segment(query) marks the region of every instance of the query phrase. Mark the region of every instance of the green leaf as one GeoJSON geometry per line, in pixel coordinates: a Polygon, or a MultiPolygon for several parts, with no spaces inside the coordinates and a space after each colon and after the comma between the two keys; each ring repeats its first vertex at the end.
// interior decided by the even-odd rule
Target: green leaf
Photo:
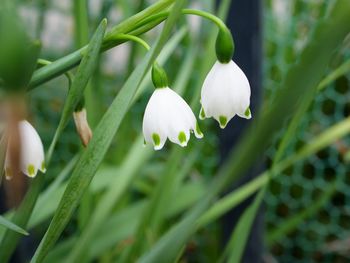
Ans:
{"type": "MultiPolygon", "coordinates": [[[[56,143],[60,135],[67,123],[77,104],[81,98],[81,96],[87,84],[95,65],[95,61],[99,53],[106,27],[108,21],[103,20],[97,29],[88,47],[79,67],[68,94],[58,128],[56,130],[53,140],[46,156],[46,162],[49,163],[56,143]]],[[[38,196],[45,177],[43,176],[39,176],[34,179],[28,192],[13,220],[17,224],[21,226],[26,226],[38,196]]],[[[14,233],[6,232],[2,241],[2,246],[0,250],[0,258],[5,262],[8,260],[18,241],[19,236],[14,233]]]]}
{"type": "Polygon", "coordinates": [[[272,139],[274,134],[279,131],[284,123],[285,119],[292,115],[299,105],[299,97],[303,94],[313,93],[317,86],[329,62],[333,52],[341,43],[350,30],[350,2],[346,0],[337,0],[327,19],[319,22],[309,44],[303,51],[300,58],[296,64],[291,68],[286,77],[281,88],[277,91],[275,99],[271,105],[254,121],[254,125],[245,134],[238,145],[230,154],[228,160],[223,166],[211,184],[211,189],[193,209],[184,215],[183,219],[166,233],[156,244],[152,249],[141,258],[139,262],[171,262],[175,260],[177,255],[188,239],[196,229],[196,221],[208,208],[216,196],[235,180],[242,176],[245,172],[257,158],[262,155],[272,139]]]}
{"type": "MultiPolygon", "coordinates": [[[[128,79],[96,128],[94,135],[76,166],[69,181],[68,185],[54,216],[46,233],[34,255],[31,262],[42,262],[50,249],[55,243],[64,229],[78,204],[84,192],[89,185],[104,157],[121,122],[128,110],[133,97],[146,73],[163,47],[180,12],[176,9],[170,15],[159,38],[154,46],[128,79]]],[[[184,1],[180,1],[181,7],[184,1]]]]}
{"type": "Polygon", "coordinates": [[[268,170],[264,172],[256,178],[242,186],[238,189],[228,194],[217,201],[211,206],[197,222],[198,227],[202,227],[216,220],[255,192],[261,187],[267,184],[271,175],[274,176],[278,176],[283,170],[309,156],[312,155],[350,133],[350,118],[348,118],[329,128],[311,141],[296,153],[281,161],[275,165],[273,169],[268,170]]]}
{"type": "Polygon", "coordinates": [[[321,90],[325,88],[328,85],[341,76],[346,74],[346,73],[350,71],[350,60],[348,60],[342,64],[326,76],[320,83],[318,87],[319,90],[321,90]]]}
{"type": "Polygon", "coordinates": [[[245,249],[246,243],[251,232],[252,226],[257,212],[260,207],[262,201],[267,187],[262,188],[254,199],[254,201],[244,212],[240,217],[238,223],[237,223],[225,250],[224,254],[228,254],[229,256],[227,262],[232,263],[238,263],[242,261],[241,259],[245,249]]]}
{"type": "Polygon", "coordinates": [[[100,47],[101,47],[107,24],[107,20],[105,18],[100,24],[97,29],[89,44],[87,49],[79,66],[76,74],[74,78],[70,89],[69,90],[63,110],[62,115],[59,126],[61,131],[65,127],[75,108],[83,96],[84,91],[93,72],[97,65],[100,47]]]}
{"type": "Polygon", "coordinates": [[[23,235],[29,235],[29,233],[25,231],[25,230],[8,220],[2,216],[0,216],[0,225],[6,228],[23,235]]]}
{"type": "MultiPolygon", "coordinates": [[[[96,258],[109,249],[114,247],[118,243],[131,237],[135,231],[142,218],[143,211],[150,202],[147,200],[141,200],[108,216],[100,227],[99,231],[95,234],[93,244],[84,252],[88,254],[85,259],[89,262],[96,258]],[[118,231],[110,231],[116,226],[118,226],[118,231]],[[89,254],[85,252],[89,250],[89,254]]],[[[178,215],[178,214],[192,206],[205,191],[205,186],[203,182],[192,182],[181,185],[176,194],[177,197],[176,202],[172,203],[167,214],[168,219],[178,215]]],[[[75,235],[58,244],[49,254],[47,260],[49,262],[60,262],[65,259],[65,258],[73,248],[79,240],[75,235]],[[56,261],[52,260],[55,258],[56,261]]]]}

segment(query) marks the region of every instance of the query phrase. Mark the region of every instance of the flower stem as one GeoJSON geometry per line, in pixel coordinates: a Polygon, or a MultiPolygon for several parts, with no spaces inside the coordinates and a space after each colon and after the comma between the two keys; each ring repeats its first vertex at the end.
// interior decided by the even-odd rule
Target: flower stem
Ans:
{"type": "Polygon", "coordinates": [[[110,38],[113,39],[117,40],[116,41],[120,40],[119,41],[123,40],[127,41],[129,40],[139,44],[144,47],[147,51],[150,50],[150,47],[148,43],[142,39],[134,35],[124,34],[118,34],[110,38]]]}
{"type": "MultiPolygon", "coordinates": [[[[125,42],[125,38],[124,40],[119,39],[115,40],[115,35],[120,34],[126,34],[132,32],[135,36],[146,32],[150,30],[164,20],[153,21],[150,25],[146,25],[143,27],[135,26],[141,21],[146,19],[146,18],[167,8],[174,3],[175,0],[161,0],[117,25],[104,37],[103,46],[102,44],[101,52],[107,51],[112,48],[125,42]]],[[[60,75],[74,67],[79,63],[83,55],[86,50],[87,46],[86,46],[57,60],[50,64],[35,71],[29,84],[28,90],[30,90],[60,75]]]]}
{"type": "MultiPolygon", "coordinates": [[[[194,15],[202,17],[209,20],[217,25],[218,27],[219,28],[223,30],[227,30],[227,27],[225,23],[218,17],[208,12],[200,10],[192,9],[182,9],[182,14],[187,15],[194,15]]],[[[136,26],[137,28],[140,27],[144,26],[149,23],[160,20],[162,21],[166,19],[169,15],[169,11],[165,11],[151,16],[139,22],[136,26]]]]}

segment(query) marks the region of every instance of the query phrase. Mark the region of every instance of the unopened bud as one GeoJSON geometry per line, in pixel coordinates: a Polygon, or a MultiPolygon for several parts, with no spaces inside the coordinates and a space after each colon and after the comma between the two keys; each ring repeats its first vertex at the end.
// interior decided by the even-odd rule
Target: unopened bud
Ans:
{"type": "Polygon", "coordinates": [[[73,113],[74,120],[76,128],[82,142],[85,147],[87,146],[92,137],[92,132],[88,123],[87,118],[87,113],[85,108],[82,108],[82,109],[73,113]]]}

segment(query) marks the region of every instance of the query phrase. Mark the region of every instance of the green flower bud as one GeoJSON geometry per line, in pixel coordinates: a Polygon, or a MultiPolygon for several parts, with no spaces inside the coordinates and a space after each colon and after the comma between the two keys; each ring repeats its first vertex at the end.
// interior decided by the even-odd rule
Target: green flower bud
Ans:
{"type": "Polygon", "coordinates": [[[218,34],[216,41],[216,55],[219,62],[225,64],[230,62],[232,58],[234,51],[234,43],[232,35],[229,29],[227,28],[224,29],[220,28],[218,34]]]}
{"type": "Polygon", "coordinates": [[[168,87],[168,79],[165,71],[159,64],[155,62],[152,68],[152,81],[156,89],[157,88],[164,88],[168,87]]]}

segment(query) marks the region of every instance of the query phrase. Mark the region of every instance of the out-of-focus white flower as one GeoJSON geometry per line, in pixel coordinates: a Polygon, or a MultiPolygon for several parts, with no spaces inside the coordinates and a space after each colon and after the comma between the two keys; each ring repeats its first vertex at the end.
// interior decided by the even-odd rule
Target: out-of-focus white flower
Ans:
{"type": "MultiPolygon", "coordinates": [[[[25,174],[30,177],[35,177],[38,171],[39,170],[44,173],[46,172],[44,157],[44,151],[42,142],[38,134],[31,124],[25,120],[18,123],[18,128],[20,144],[20,170],[25,174]]],[[[10,154],[8,150],[7,151],[5,162],[5,172],[6,178],[10,179],[12,176],[9,154],[10,154]]],[[[7,135],[11,137],[11,134],[7,135]]],[[[10,148],[8,144],[8,149],[10,148]]]]}
{"type": "Polygon", "coordinates": [[[251,119],[251,112],[249,107],[250,103],[250,98],[251,92],[249,82],[242,70],[231,60],[227,63],[216,62],[208,74],[204,82],[201,92],[201,102],[202,108],[199,117],[202,119],[212,117],[216,119],[219,123],[221,128],[225,128],[227,124],[236,114],[242,118],[251,119]]]}
{"type": "Polygon", "coordinates": [[[143,131],[145,142],[153,144],[155,150],[160,150],[164,145],[168,137],[171,142],[172,142],[184,147],[186,146],[190,137],[190,133],[192,130],[197,138],[202,138],[203,134],[200,130],[195,117],[191,109],[185,101],[175,92],[167,87],[162,88],[156,88],[151,97],[146,107],[143,120],[143,131]]]}

